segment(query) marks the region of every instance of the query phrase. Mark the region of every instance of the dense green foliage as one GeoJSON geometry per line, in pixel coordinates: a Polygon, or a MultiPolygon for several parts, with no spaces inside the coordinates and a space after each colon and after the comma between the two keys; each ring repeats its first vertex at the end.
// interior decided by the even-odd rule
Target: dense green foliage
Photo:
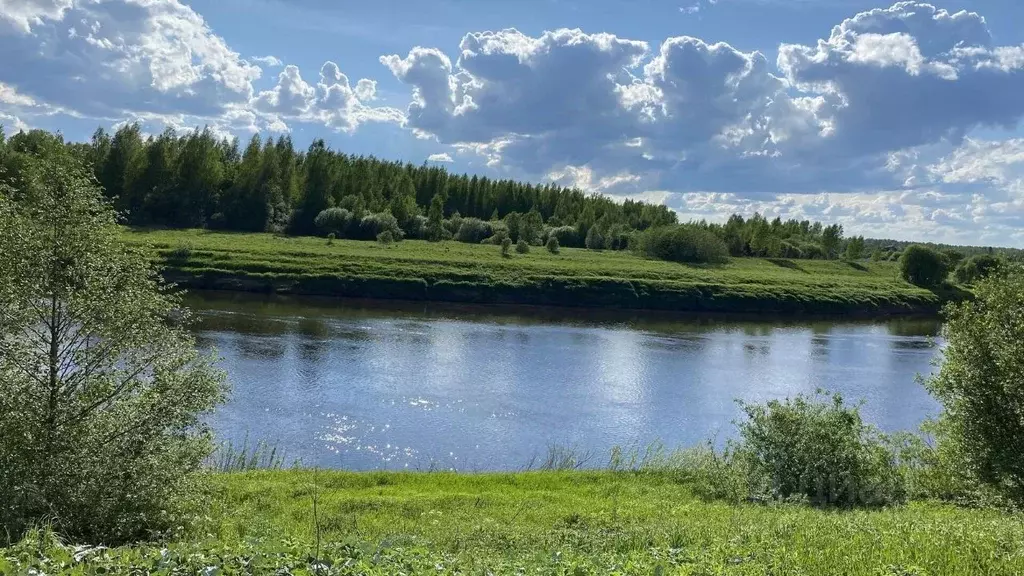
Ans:
{"type": "Polygon", "coordinates": [[[30,566],[45,574],[128,573],[133,566],[142,574],[316,574],[329,575],[568,574],[842,574],[852,576],[981,576],[1012,575],[1024,572],[1024,525],[1016,515],[930,503],[867,511],[824,511],[800,505],[763,505],[708,502],[693,496],[690,485],[670,472],[544,472],[476,475],[443,473],[426,474],[277,471],[214,476],[217,487],[206,520],[171,542],[110,549],[78,549],[42,535],[0,552],[0,573],[28,574],[30,566]],[[317,496],[319,515],[313,522],[312,497],[317,496]]]}
{"type": "Polygon", "coordinates": [[[196,354],[192,337],[183,327],[168,325],[168,318],[177,312],[179,300],[167,293],[146,253],[125,247],[115,214],[88,172],[63,146],[46,146],[20,164],[14,186],[0,185],[0,539],[16,537],[35,523],[50,523],[64,535],[87,541],[121,541],[174,525],[176,508],[191,496],[191,476],[212,447],[200,419],[221,399],[223,376],[212,368],[211,359],[196,354]]]}
{"type": "Polygon", "coordinates": [[[906,497],[906,485],[896,465],[896,455],[888,446],[879,432],[864,424],[857,408],[844,405],[840,395],[833,395],[822,401],[818,398],[801,396],[783,401],[772,401],[764,405],[743,404],[748,419],[740,424],[740,454],[750,466],[754,484],[763,482],[766,495],[777,498],[805,498],[812,503],[846,505],[884,505],[902,502],[906,497]]]}
{"type": "Polygon", "coordinates": [[[902,252],[899,262],[901,276],[907,281],[915,285],[927,288],[937,287],[945,280],[949,272],[946,258],[936,250],[920,245],[912,245],[902,252]]]}
{"type": "Polygon", "coordinates": [[[950,438],[962,446],[962,453],[970,470],[975,477],[1020,503],[1024,503],[1024,355],[1024,270],[1016,266],[979,282],[975,288],[975,300],[950,306],[946,313],[944,360],[940,372],[927,382],[929,388],[945,405],[945,419],[951,429],[950,438]]]}
{"type": "Polygon", "coordinates": [[[968,257],[955,266],[955,276],[958,282],[968,285],[988,277],[992,273],[997,271],[1003,266],[1004,262],[1000,257],[987,254],[983,254],[968,257]]]}
{"type": "Polygon", "coordinates": [[[819,222],[801,221],[793,219],[784,222],[779,218],[769,221],[760,214],[755,214],[747,220],[739,215],[734,215],[723,225],[700,222],[698,225],[712,232],[724,241],[730,255],[737,257],[744,256],[802,259],[828,259],[837,258],[843,245],[843,228],[839,225],[826,226],[819,222]]]}
{"type": "Polygon", "coordinates": [[[865,240],[863,236],[853,237],[848,240],[844,254],[844,258],[847,260],[852,261],[860,260],[864,255],[865,245],[865,240]]]}
{"type": "Polygon", "coordinates": [[[537,249],[521,257],[503,258],[496,247],[476,244],[405,241],[388,249],[369,243],[339,240],[330,245],[315,238],[289,238],[263,234],[242,235],[199,231],[127,232],[128,241],[153,247],[155,257],[170,267],[169,277],[190,287],[203,288],[390,299],[689,311],[874,314],[939,311],[941,297],[897,279],[895,263],[850,264],[845,262],[736,259],[717,266],[690,266],[642,258],[628,252],[561,248],[557,254],[537,249]],[[175,252],[186,246],[192,255],[186,260],[175,258],[175,252]]]}
{"type": "Polygon", "coordinates": [[[917,241],[903,241],[887,239],[865,239],[865,252],[870,253],[878,252],[885,255],[899,254],[909,246],[916,244],[925,246],[954,257],[949,263],[951,269],[955,268],[959,261],[971,256],[980,255],[992,255],[1016,261],[1024,261],[1024,250],[1015,248],[970,246],[966,245],[953,245],[937,243],[929,243],[917,241]]]}
{"type": "MultiPolygon", "coordinates": [[[[581,240],[595,227],[605,236],[677,222],[675,214],[663,206],[627,200],[621,203],[552,184],[540,185],[453,174],[438,166],[406,164],[334,152],[318,139],[305,151],[296,151],[289,136],[263,139],[256,134],[242,151],[237,141],[218,140],[209,130],[179,134],[170,129],[159,135],[144,137],[138,124],[127,124],[111,135],[100,128],[88,144],[68,144],[70,151],[92,166],[99,182],[133,226],[200,227],[242,231],[287,231],[297,234],[334,233],[340,238],[375,239],[358,225],[367,214],[391,213],[407,237],[436,240],[443,236],[439,220],[456,216],[486,220],[504,219],[514,243],[523,237],[530,243],[539,243],[543,227],[571,226],[581,240]],[[334,208],[347,210],[358,234],[350,236],[337,225],[339,213],[330,220],[316,221],[324,211],[334,208]]],[[[62,142],[60,137],[41,131],[15,134],[3,146],[6,165],[13,168],[47,142],[62,142]]]]}
{"type": "Polygon", "coordinates": [[[635,248],[638,253],[663,260],[682,263],[719,264],[728,261],[728,251],[725,244],[717,235],[702,227],[687,224],[687,225],[664,226],[647,230],[635,239],[635,248]]]}

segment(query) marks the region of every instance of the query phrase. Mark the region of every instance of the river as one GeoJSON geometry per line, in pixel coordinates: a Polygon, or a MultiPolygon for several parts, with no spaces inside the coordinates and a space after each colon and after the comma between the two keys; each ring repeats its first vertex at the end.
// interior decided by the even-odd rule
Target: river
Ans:
{"type": "Polygon", "coordinates": [[[267,440],[289,459],[330,468],[409,470],[450,469],[470,471],[518,469],[544,458],[551,445],[570,446],[594,456],[593,465],[605,464],[613,446],[645,446],[658,441],[669,447],[691,446],[710,439],[719,443],[735,434],[732,422],[742,414],[735,400],[762,401],[828,388],[862,404],[864,419],[886,431],[913,429],[939,407],[915,378],[931,372],[938,353],[938,321],[903,319],[873,322],[750,320],[548,310],[505,311],[417,304],[383,304],[212,293],[190,295],[186,303],[198,314],[195,330],[201,348],[216,350],[232,386],[231,398],[211,419],[219,439],[235,442],[267,440]]]}

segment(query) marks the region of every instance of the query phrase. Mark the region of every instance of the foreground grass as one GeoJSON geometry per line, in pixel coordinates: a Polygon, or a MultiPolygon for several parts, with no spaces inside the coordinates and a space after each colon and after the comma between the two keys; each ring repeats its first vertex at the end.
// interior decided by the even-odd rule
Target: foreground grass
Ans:
{"type": "Polygon", "coordinates": [[[50,544],[43,563],[34,542],[0,553],[0,573],[26,572],[33,561],[44,573],[128,573],[189,574],[193,573],[254,574],[272,573],[313,574],[836,574],[862,575],[1024,574],[1024,521],[1020,516],[927,503],[873,511],[825,511],[797,505],[707,503],[693,496],[687,486],[666,475],[604,472],[551,472],[475,475],[273,471],[213,476],[213,497],[198,530],[172,543],[83,552],[50,544]],[[318,509],[319,553],[312,511],[314,498],[318,509]]]}
{"type": "Polygon", "coordinates": [[[126,233],[127,241],[151,246],[174,280],[194,288],[221,289],[394,299],[484,303],[608,307],[682,311],[881,314],[936,311],[944,298],[900,280],[894,263],[849,263],[834,261],[735,259],[721,266],[690,266],[645,259],[623,252],[564,249],[557,256],[537,247],[528,254],[503,258],[496,246],[406,241],[386,248],[375,243],[337,240],[330,244],[320,238],[287,238],[264,234],[235,234],[187,230],[183,231],[135,231],[126,233]]]}

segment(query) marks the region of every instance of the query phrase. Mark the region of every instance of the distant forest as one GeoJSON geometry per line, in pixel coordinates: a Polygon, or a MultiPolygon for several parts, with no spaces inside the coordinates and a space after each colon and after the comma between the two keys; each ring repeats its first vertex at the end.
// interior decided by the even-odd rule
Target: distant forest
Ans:
{"type": "MultiPolygon", "coordinates": [[[[676,215],[664,206],[632,201],[619,202],[551,184],[539,185],[451,173],[437,165],[416,165],[342,153],[329,149],[322,140],[315,140],[306,151],[297,151],[288,135],[275,139],[255,135],[242,150],[237,140],[221,140],[207,130],[179,134],[170,129],[157,136],[144,137],[138,124],[128,124],[111,134],[98,129],[89,143],[67,143],[94,169],[97,180],[126,216],[128,225],[316,234],[315,218],[328,207],[346,208],[354,217],[391,212],[403,229],[412,227],[417,216],[424,216],[435,198],[443,199],[442,211],[447,218],[458,212],[463,218],[499,219],[513,213],[537,212],[546,224],[577,226],[584,234],[595,225],[610,229],[618,225],[635,231],[676,222],[676,215]]],[[[2,145],[6,166],[16,165],[18,153],[33,154],[47,140],[61,137],[42,130],[14,135],[2,145]]]]}
{"type": "MultiPolygon", "coordinates": [[[[562,246],[598,249],[627,249],[646,230],[678,225],[676,213],[665,206],[632,200],[620,201],[553,184],[537,184],[452,173],[438,165],[416,165],[333,151],[318,138],[304,151],[296,150],[289,135],[268,139],[255,134],[243,150],[238,140],[219,139],[206,129],[180,133],[169,129],[156,136],[145,136],[138,124],[125,124],[112,134],[100,128],[88,143],[64,142],[62,135],[35,129],[6,138],[0,126],[0,168],[6,178],[18,180],[24,155],[34,155],[54,144],[67,146],[88,165],[129,226],[143,227],[200,228],[253,232],[267,232],[373,240],[385,233],[390,237],[501,243],[504,238],[539,245],[554,236],[562,246]]],[[[807,221],[767,219],[757,214],[747,218],[735,214],[724,224],[694,222],[684,225],[709,231],[723,241],[730,255],[796,258],[894,258],[907,243],[844,237],[842,226],[807,221]]],[[[965,255],[994,251],[986,248],[965,248],[965,255]]],[[[1022,251],[1001,249],[1004,255],[1019,255],[1022,251]]]]}

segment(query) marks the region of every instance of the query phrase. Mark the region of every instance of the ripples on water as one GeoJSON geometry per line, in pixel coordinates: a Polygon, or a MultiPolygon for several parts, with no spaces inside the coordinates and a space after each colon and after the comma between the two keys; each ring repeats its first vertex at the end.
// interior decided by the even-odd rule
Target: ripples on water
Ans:
{"type": "Polygon", "coordinates": [[[760,401],[829,388],[852,400],[865,399],[864,418],[886,430],[911,429],[938,408],[915,377],[929,372],[936,354],[937,321],[899,320],[876,323],[810,322],[769,322],[558,311],[519,311],[515,314],[459,307],[422,307],[206,294],[191,297],[188,303],[200,314],[196,329],[201,346],[216,348],[233,386],[232,400],[217,413],[212,422],[222,439],[263,438],[307,464],[356,469],[453,468],[464,470],[516,469],[543,454],[550,444],[574,445],[604,457],[614,445],[643,445],[659,440],[671,447],[730,437],[739,412],[734,400],[760,401]]]}

